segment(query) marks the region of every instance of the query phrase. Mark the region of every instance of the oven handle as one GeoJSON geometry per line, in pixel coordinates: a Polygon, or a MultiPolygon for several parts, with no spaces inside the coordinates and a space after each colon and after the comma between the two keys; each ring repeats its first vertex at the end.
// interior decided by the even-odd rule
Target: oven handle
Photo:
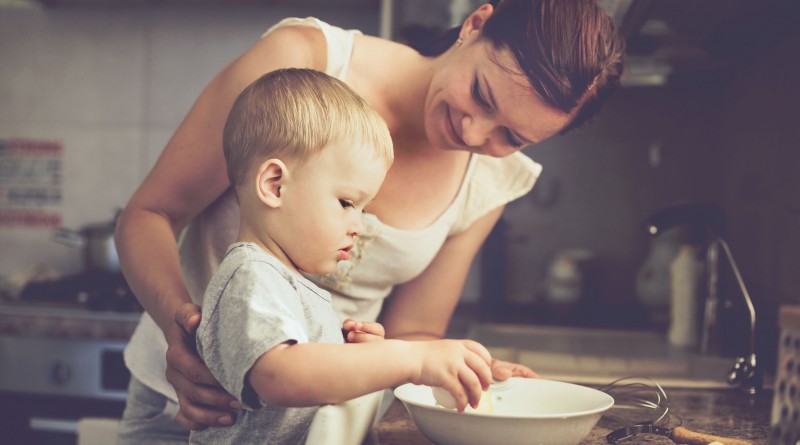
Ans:
{"type": "Polygon", "coordinates": [[[31,417],[29,423],[30,429],[34,431],[38,431],[58,433],[77,434],[78,428],[78,420],[58,419],[47,418],[31,417]]]}

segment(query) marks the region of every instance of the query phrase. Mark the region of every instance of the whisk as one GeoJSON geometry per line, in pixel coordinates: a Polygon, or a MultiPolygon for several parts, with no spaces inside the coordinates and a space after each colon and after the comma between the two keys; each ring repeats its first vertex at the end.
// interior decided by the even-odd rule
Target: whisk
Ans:
{"type": "Polygon", "coordinates": [[[597,388],[613,396],[615,403],[610,412],[605,415],[607,421],[628,426],[614,430],[606,436],[608,443],[615,444],[639,434],[654,434],[667,437],[677,444],[698,445],[718,444],[727,445],[753,445],[746,441],[700,433],[682,427],[683,419],[671,411],[668,397],[663,387],[649,377],[637,376],[629,376],[615,380],[608,384],[597,388]]]}

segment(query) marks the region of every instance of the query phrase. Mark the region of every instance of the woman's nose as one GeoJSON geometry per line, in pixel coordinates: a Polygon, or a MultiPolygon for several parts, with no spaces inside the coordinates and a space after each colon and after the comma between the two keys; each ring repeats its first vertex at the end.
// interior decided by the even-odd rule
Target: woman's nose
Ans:
{"type": "Polygon", "coordinates": [[[468,146],[475,147],[479,147],[485,144],[490,138],[495,126],[494,120],[484,116],[476,115],[465,115],[462,119],[462,139],[468,146]]]}

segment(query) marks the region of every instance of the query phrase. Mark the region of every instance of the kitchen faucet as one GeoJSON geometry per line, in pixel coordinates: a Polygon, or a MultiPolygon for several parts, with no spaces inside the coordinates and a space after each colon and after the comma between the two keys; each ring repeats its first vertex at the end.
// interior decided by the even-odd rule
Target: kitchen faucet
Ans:
{"type": "Polygon", "coordinates": [[[727,382],[732,385],[739,385],[743,391],[749,394],[756,394],[762,387],[763,373],[757,361],[755,342],[756,328],[756,315],[753,303],[729,246],[720,234],[722,225],[722,212],[711,205],[699,203],[681,203],[670,207],[657,213],[649,219],[648,232],[655,236],[674,226],[681,225],[693,225],[702,227],[703,236],[708,242],[706,260],[708,269],[707,280],[708,294],[705,303],[700,351],[704,353],[710,353],[712,339],[718,323],[717,317],[719,301],[718,290],[720,249],[731,269],[748,310],[749,320],[749,342],[747,355],[736,358],[733,366],[727,374],[727,382]]]}
{"type": "Polygon", "coordinates": [[[717,266],[718,249],[721,247],[735,277],[740,291],[748,308],[750,326],[748,355],[744,357],[738,357],[733,367],[729,372],[727,379],[730,385],[739,384],[744,391],[749,394],[755,394],[762,386],[763,373],[757,363],[755,348],[756,315],[754,306],[732,254],[729,245],[721,236],[717,236],[710,244],[708,252],[710,260],[708,264],[714,264],[709,269],[709,298],[713,295],[715,299],[718,280],[718,270],[717,266]],[[714,288],[713,294],[711,288],[712,284],[714,288]]]}

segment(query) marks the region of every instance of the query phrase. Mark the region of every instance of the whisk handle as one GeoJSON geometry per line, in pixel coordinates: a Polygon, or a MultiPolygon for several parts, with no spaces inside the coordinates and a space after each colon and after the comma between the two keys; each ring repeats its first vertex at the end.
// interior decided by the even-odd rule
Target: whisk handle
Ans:
{"type": "Polygon", "coordinates": [[[683,427],[676,427],[672,429],[671,438],[676,444],[695,445],[707,445],[716,442],[721,443],[724,445],[752,445],[752,443],[744,440],[729,438],[706,434],[696,432],[683,427]]]}

